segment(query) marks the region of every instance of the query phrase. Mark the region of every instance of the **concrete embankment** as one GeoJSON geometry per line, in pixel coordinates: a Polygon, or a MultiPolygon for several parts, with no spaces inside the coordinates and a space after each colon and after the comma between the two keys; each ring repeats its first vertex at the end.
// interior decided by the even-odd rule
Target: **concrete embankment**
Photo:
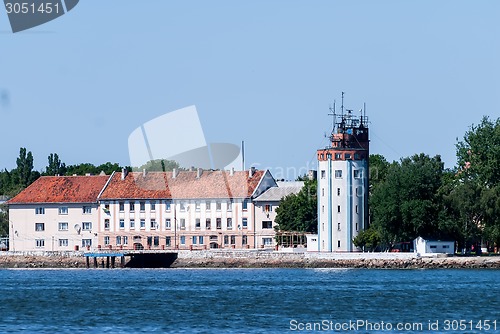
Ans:
{"type": "MultiPolygon", "coordinates": [[[[293,253],[253,250],[247,251],[225,250],[195,251],[187,251],[181,250],[171,267],[176,268],[378,268],[382,269],[457,268],[495,268],[500,269],[500,256],[466,257],[439,257],[431,258],[419,257],[411,253],[358,253],[331,254],[317,253],[293,253]]],[[[28,252],[22,253],[0,252],[0,268],[86,268],[85,255],[81,252],[28,252]]]]}

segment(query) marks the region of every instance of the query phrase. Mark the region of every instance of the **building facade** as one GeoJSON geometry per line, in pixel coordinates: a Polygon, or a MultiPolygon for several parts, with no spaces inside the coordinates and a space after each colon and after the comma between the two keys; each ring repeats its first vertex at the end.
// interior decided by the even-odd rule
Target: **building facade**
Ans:
{"type": "Polygon", "coordinates": [[[336,115],[334,111],[334,126],[331,136],[331,146],[317,151],[318,171],[318,251],[325,252],[345,252],[360,251],[353,245],[353,240],[359,232],[367,227],[368,221],[368,182],[369,170],[368,166],[369,152],[368,119],[363,115],[356,117],[349,111],[344,115],[342,107],[342,115],[336,115]]]}
{"type": "Polygon", "coordinates": [[[260,217],[261,206],[255,200],[269,189],[278,186],[269,171],[260,171],[252,169],[245,171],[208,171],[204,170],[188,171],[128,173],[124,171],[107,176],[41,177],[17,196],[8,202],[11,222],[10,227],[10,244],[13,251],[40,250],[56,251],[80,249],[92,250],[105,249],[163,249],[258,248],[274,247],[274,217],[269,222],[260,217]]]}

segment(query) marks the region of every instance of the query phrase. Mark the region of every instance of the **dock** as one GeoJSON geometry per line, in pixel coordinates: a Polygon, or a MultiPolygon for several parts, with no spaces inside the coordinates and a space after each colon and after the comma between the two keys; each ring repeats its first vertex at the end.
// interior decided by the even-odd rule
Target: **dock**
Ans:
{"type": "Polygon", "coordinates": [[[91,268],[91,259],[93,259],[92,264],[92,268],[117,268],[117,263],[116,259],[119,258],[119,267],[122,268],[128,267],[135,268],[168,268],[177,258],[177,250],[128,250],[112,251],[101,250],[93,252],[85,252],[84,255],[86,259],[86,267],[91,268]],[[130,257],[128,263],[124,257],[130,257]]]}

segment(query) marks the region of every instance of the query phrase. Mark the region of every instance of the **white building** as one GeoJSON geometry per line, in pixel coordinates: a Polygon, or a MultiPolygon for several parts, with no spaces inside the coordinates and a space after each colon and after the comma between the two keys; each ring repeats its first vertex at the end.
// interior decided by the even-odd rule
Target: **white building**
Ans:
{"type": "Polygon", "coordinates": [[[348,114],[336,115],[336,122],[331,137],[331,146],[317,151],[318,171],[318,251],[325,252],[345,252],[360,251],[353,245],[353,240],[359,232],[367,227],[368,219],[368,180],[369,172],[368,167],[369,151],[368,120],[365,116],[355,117],[349,112],[348,114]]]}
{"type": "Polygon", "coordinates": [[[421,238],[423,237],[419,237],[414,240],[414,251],[419,254],[423,256],[430,254],[434,254],[438,253],[445,254],[454,254],[455,250],[455,242],[453,241],[428,240],[421,238]]]}

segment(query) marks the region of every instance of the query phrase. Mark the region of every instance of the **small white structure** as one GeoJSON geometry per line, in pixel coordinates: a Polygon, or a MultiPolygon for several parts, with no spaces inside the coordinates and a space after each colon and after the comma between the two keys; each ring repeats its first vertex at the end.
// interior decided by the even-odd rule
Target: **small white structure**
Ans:
{"type": "Polygon", "coordinates": [[[310,252],[318,252],[319,243],[318,242],[318,235],[316,234],[308,234],[306,235],[307,241],[307,251],[310,252]]]}
{"type": "Polygon", "coordinates": [[[414,251],[421,255],[441,253],[442,254],[454,254],[455,250],[454,247],[456,242],[452,241],[428,240],[421,238],[423,237],[419,237],[414,240],[414,251]]]}

